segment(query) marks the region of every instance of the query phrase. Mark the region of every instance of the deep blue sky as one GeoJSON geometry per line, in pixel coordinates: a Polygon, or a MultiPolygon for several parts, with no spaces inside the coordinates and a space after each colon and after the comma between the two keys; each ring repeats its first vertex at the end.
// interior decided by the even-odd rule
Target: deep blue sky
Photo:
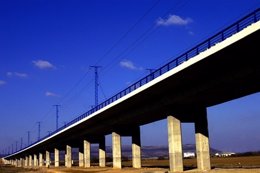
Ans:
{"type": "MultiPolygon", "coordinates": [[[[93,70],[89,69],[90,64],[103,66],[100,72],[100,101],[104,100],[148,73],[147,68],[156,68],[162,65],[172,58],[195,45],[260,6],[260,0],[211,0],[186,1],[176,0],[74,0],[0,0],[0,114],[1,118],[0,125],[0,153],[23,137],[24,144],[27,144],[27,131],[31,131],[31,140],[35,141],[37,137],[37,122],[42,121],[41,136],[47,135],[47,131],[55,129],[55,115],[54,104],[61,104],[60,126],[88,110],[94,103],[94,75],[93,70]]],[[[255,94],[238,100],[208,108],[209,129],[211,146],[224,151],[237,151],[260,150],[259,124],[260,120],[260,94],[255,94]]],[[[167,145],[167,131],[166,120],[142,126],[142,145],[167,145]]],[[[184,143],[194,143],[194,128],[192,124],[183,124],[184,143]]],[[[107,145],[112,141],[108,140],[107,145]]]]}

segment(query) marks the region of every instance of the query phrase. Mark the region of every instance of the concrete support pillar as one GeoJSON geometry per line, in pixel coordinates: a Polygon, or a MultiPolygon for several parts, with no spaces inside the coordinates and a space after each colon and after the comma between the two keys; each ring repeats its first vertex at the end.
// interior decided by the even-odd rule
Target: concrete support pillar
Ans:
{"type": "Polygon", "coordinates": [[[22,158],[19,158],[19,165],[17,166],[22,167],[22,158]]]}
{"type": "Polygon", "coordinates": [[[99,166],[101,167],[105,167],[106,165],[106,149],[105,140],[105,136],[103,136],[99,143],[99,166]]]}
{"type": "Polygon", "coordinates": [[[38,155],[34,154],[34,167],[37,167],[38,165],[38,161],[37,156],[38,155]]]}
{"type": "Polygon", "coordinates": [[[136,127],[138,128],[134,129],[132,136],[132,164],[134,168],[141,168],[141,146],[140,131],[140,127],[136,127]]]}
{"type": "Polygon", "coordinates": [[[121,138],[120,134],[119,134],[115,132],[113,132],[112,135],[112,146],[113,162],[113,168],[117,168],[121,169],[122,168],[121,157],[121,138]]]}
{"type": "Polygon", "coordinates": [[[54,165],[55,167],[59,167],[59,151],[56,147],[54,150],[54,165]]]}
{"type": "Polygon", "coordinates": [[[25,167],[29,166],[28,165],[29,159],[28,161],[28,156],[26,156],[25,159],[25,167]]]}
{"type": "Polygon", "coordinates": [[[89,141],[85,140],[84,140],[83,144],[84,152],[84,164],[85,168],[89,168],[91,165],[90,152],[91,154],[91,146],[89,141]]]}
{"type": "Polygon", "coordinates": [[[170,172],[182,172],[183,170],[183,160],[182,141],[181,124],[180,120],[172,116],[168,116],[167,118],[168,124],[168,136],[169,154],[169,158],[170,172]]]}
{"type": "Polygon", "coordinates": [[[15,159],[15,164],[14,164],[17,168],[18,166],[18,159],[15,159]]]}
{"type": "Polygon", "coordinates": [[[24,159],[22,158],[20,158],[20,167],[23,167],[24,165],[24,159]]]}
{"type": "Polygon", "coordinates": [[[45,163],[46,161],[45,165],[48,169],[50,166],[50,152],[48,151],[46,151],[45,158],[45,163]]]}
{"type": "Polygon", "coordinates": [[[32,155],[29,155],[29,167],[32,167],[33,163],[32,162],[32,155]]]}
{"type": "Polygon", "coordinates": [[[71,146],[67,145],[66,146],[66,167],[71,168],[72,166],[72,150],[71,146]]]}
{"type": "Polygon", "coordinates": [[[18,167],[22,167],[22,159],[21,158],[17,161],[20,161],[18,163],[18,167]]]}
{"type": "Polygon", "coordinates": [[[207,113],[205,108],[204,110],[198,113],[198,115],[196,115],[195,127],[196,139],[196,148],[197,160],[197,164],[198,170],[206,171],[211,169],[210,156],[209,137],[208,130],[207,113]]]}
{"type": "Polygon", "coordinates": [[[79,147],[79,157],[78,155],[79,159],[79,167],[84,167],[84,151],[83,147],[79,147]]]}
{"type": "Polygon", "coordinates": [[[42,167],[43,165],[43,154],[41,153],[39,153],[39,166],[42,167]]]}

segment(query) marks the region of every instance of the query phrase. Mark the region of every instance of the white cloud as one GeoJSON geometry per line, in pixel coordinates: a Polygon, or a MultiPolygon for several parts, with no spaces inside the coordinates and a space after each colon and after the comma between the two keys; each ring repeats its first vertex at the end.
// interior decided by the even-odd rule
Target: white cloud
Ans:
{"type": "Polygon", "coordinates": [[[7,84],[6,83],[5,81],[1,80],[0,81],[0,86],[7,84]]]}
{"type": "Polygon", "coordinates": [[[13,77],[13,76],[21,78],[27,78],[28,76],[29,75],[25,73],[13,72],[7,72],[7,74],[5,74],[9,77],[13,77]]]}
{"type": "Polygon", "coordinates": [[[143,68],[142,67],[138,67],[132,62],[128,60],[125,59],[121,61],[120,64],[121,67],[126,68],[132,70],[142,70],[143,68]]]}
{"type": "Polygon", "coordinates": [[[7,72],[6,76],[7,75],[9,77],[10,77],[14,74],[11,72],[7,72]]]}
{"type": "Polygon", "coordinates": [[[182,25],[187,25],[192,22],[192,19],[188,18],[185,19],[177,15],[169,15],[168,18],[164,19],[161,18],[157,19],[156,24],[159,26],[164,26],[177,25],[181,26],[182,25]]]}
{"type": "Polygon", "coordinates": [[[59,97],[59,95],[55,93],[47,91],[45,92],[45,96],[50,97],[59,97]]]}
{"type": "Polygon", "coordinates": [[[47,61],[43,60],[37,60],[33,61],[33,63],[37,68],[42,69],[53,69],[56,67],[54,65],[47,61]]]}

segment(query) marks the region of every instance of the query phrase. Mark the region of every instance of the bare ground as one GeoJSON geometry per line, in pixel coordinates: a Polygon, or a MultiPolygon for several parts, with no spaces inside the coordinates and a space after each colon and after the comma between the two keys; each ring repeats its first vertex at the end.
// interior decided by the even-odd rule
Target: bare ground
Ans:
{"type": "MultiPolygon", "coordinates": [[[[13,166],[7,165],[0,165],[0,173],[164,173],[168,171],[169,167],[169,160],[142,160],[143,169],[137,169],[131,168],[131,161],[123,162],[124,169],[114,169],[111,167],[101,168],[94,166],[90,168],[84,168],[74,167],[70,169],[63,167],[58,168],[50,167],[49,169],[45,168],[38,169],[28,168],[18,168],[13,166]]],[[[214,168],[210,171],[205,172],[208,173],[260,173],[260,156],[252,156],[250,157],[238,157],[216,158],[211,158],[212,168],[214,168]]],[[[190,173],[202,173],[196,170],[196,159],[184,159],[184,164],[185,172],[190,173]]]]}
{"type": "MultiPolygon", "coordinates": [[[[125,168],[121,170],[120,169],[106,168],[102,168],[92,167],[87,169],[79,168],[74,168],[70,169],[66,168],[54,168],[46,169],[48,168],[34,169],[30,169],[10,167],[11,166],[2,168],[1,166],[0,171],[0,173],[165,173],[169,170],[168,169],[160,168],[145,168],[139,169],[129,168],[125,168]]],[[[184,172],[191,173],[260,173],[260,169],[214,169],[210,171],[204,172],[198,171],[195,169],[187,171],[184,172]]]]}

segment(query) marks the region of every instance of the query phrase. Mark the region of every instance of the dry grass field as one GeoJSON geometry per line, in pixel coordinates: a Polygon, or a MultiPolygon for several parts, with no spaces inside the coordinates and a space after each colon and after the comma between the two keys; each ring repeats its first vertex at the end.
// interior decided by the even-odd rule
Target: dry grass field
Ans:
{"type": "MultiPolygon", "coordinates": [[[[260,156],[251,156],[249,157],[245,156],[243,157],[225,157],[219,158],[217,157],[211,158],[211,164],[212,168],[260,168],[260,156]]],[[[169,167],[169,163],[168,160],[144,160],[143,159],[142,164],[144,167],[162,167],[166,168],[169,167]]],[[[184,166],[186,170],[193,169],[195,169],[197,164],[195,158],[191,158],[193,159],[184,159],[184,166]]],[[[127,166],[129,166],[132,164],[130,163],[129,162],[127,166]]]]}
{"type": "MultiPolygon", "coordinates": [[[[75,167],[71,169],[66,168],[62,167],[58,168],[59,169],[53,167],[49,168],[35,169],[29,168],[31,169],[17,168],[12,166],[8,166],[0,165],[0,173],[104,173],[159,173],[168,172],[168,160],[142,160],[143,169],[137,169],[131,168],[131,161],[123,162],[123,169],[121,170],[117,169],[113,169],[110,165],[112,164],[108,162],[108,167],[104,168],[99,168],[93,165],[91,168],[87,169],[75,167]]],[[[260,173],[260,156],[251,156],[249,157],[238,157],[216,158],[211,158],[212,167],[213,169],[208,173],[260,173]]],[[[196,159],[184,159],[185,172],[200,173],[196,169],[196,159]]]]}

